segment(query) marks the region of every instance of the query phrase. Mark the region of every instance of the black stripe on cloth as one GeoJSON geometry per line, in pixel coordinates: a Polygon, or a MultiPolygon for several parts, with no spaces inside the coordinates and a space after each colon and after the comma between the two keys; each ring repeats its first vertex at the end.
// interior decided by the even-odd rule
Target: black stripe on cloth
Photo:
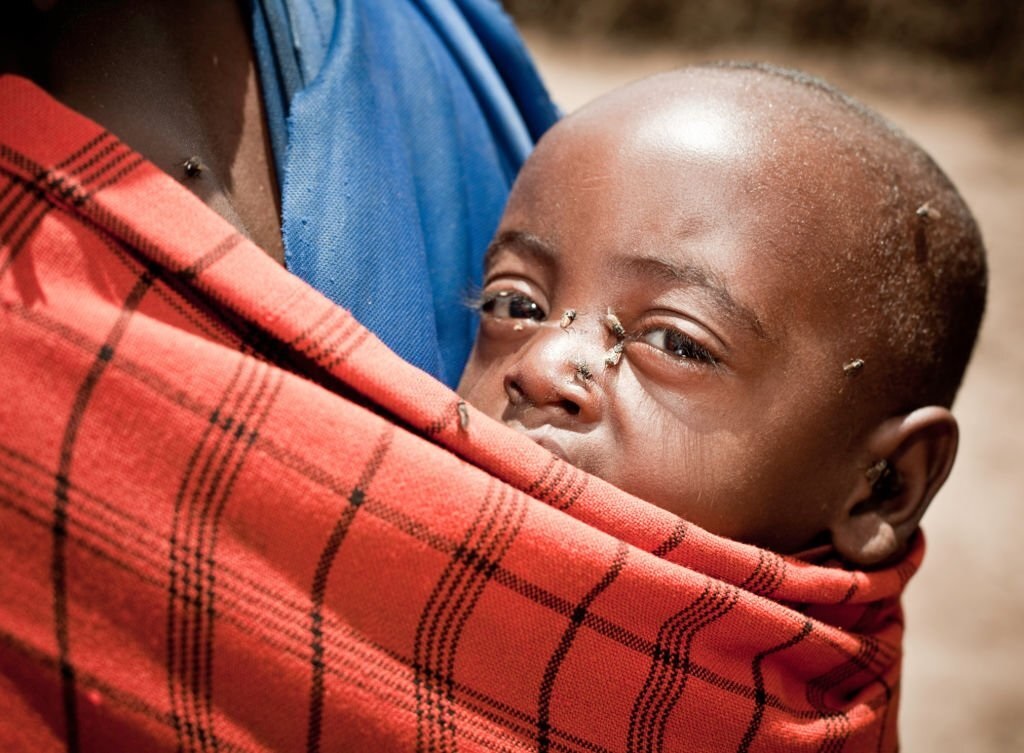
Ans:
{"type": "Polygon", "coordinates": [[[45,217],[50,211],[51,205],[43,203],[29,203],[13,222],[10,231],[8,247],[7,256],[0,261],[0,275],[5,274],[7,270],[11,268],[29,238],[45,217]]]}
{"type": "Polygon", "coordinates": [[[324,369],[329,371],[346,360],[371,334],[346,310],[337,306],[325,304],[322,311],[311,324],[296,336],[287,342],[289,346],[297,350],[324,369]]]}
{"type": "MultiPolygon", "coordinates": [[[[238,599],[227,604],[232,611],[218,617],[230,622],[242,632],[257,636],[256,627],[273,628],[275,634],[292,640],[291,644],[282,644],[277,640],[263,636],[263,640],[305,664],[307,660],[299,645],[304,640],[298,631],[289,631],[288,625],[298,623],[305,609],[295,601],[290,603],[278,594],[267,591],[265,587],[255,588],[240,575],[228,572],[231,577],[222,587],[238,599]],[[275,627],[268,625],[267,618],[276,614],[281,616],[282,622],[275,627]],[[231,585],[237,580],[242,588],[238,590],[231,585]],[[291,612],[290,616],[280,610],[286,606],[291,612]],[[269,596],[262,601],[258,601],[264,593],[269,596]]],[[[105,551],[96,550],[80,538],[78,545],[144,579],[150,586],[163,590],[165,581],[155,576],[147,578],[134,567],[117,560],[125,554],[124,543],[140,537],[138,557],[148,557],[156,563],[160,554],[156,547],[141,538],[148,529],[144,520],[133,524],[133,530],[122,535],[120,541],[109,537],[109,545],[105,551]]],[[[521,734],[524,730],[515,720],[535,724],[535,720],[521,712],[517,712],[479,692],[455,683],[454,688],[463,698],[463,705],[482,716],[521,734]],[[471,699],[479,700],[485,707],[466,702],[471,699]]],[[[552,746],[559,750],[586,750],[601,751],[600,747],[554,729],[552,734],[570,743],[570,748],[557,742],[552,746]]],[[[107,541],[111,530],[118,531],[117,525],[111,525],[109,517],[98,521],[94,535],[107,541]]],[[[409,659],[376,645],[360,636],[364,643],[373,650],[389,655],[396,661],[409,665],[409,659]]],[[[86,516],[86,501],[103,499],[72,488],[79,496],[76,506],[80,511],[79,516],[86,516]]],[[[339,633],[346,633],[346,626],[336,623],[328,623],[326,627],[335,640],[326,642],[336,646],[339,633]]],[[[90,532],[84,517],[76,520],[76,532],[90,532]]],[[[365,672],[365,668],[352,678],[327,670],[347,682],[355,682],[365,672]]],[[[26,474],[20,471],[12,474],[12,478],[23,480],[26,474]]],[[[808,718],[807,714],[784,710],[798,718],[808,718]]],[[[124,511],[121,520],[131,522],[124,511]]],[[[24,462],[36,468],[32,461],[22,458],[24,462]]],[[[45,469],[38,467],[36,471],[49,475],[45,469]]],[[[819,714],[809,714],[810,718],[819,718],[819,714]]],[[[371,692],[379,693],[379,689],[370,688],[371,692]]],[[[335,659],[332,664],[337,664],[341,659],[335,659]]],[[[693,676],[702,676],[696,670],[693,676]]],[[[392,704],[403,705],[391,699],[392,704]]],[[[45,523],[40,516],[38,522],[45,523]]],[[[365,656],[359,661],[366,662],[365,656]]],[[[700,677],[706,681],[710,678],[700,677]]]]}
{"type": "Polygon", "coordinates": [[[5,161],[21,172],[34,176],[39,176],[48,172],[40,164],[23,154],[15,150],[6,144],[0,142],[0,161],[5,161]]]}
{"type": "MultiPolygon", "coordinates": [[[[105,238],[112,234],[133,251],[132,256],[139,262],[156,268],[162,283],[181,298],[182,303],[218,322],[240,339],[239,349],[245,353],[255,354],[293,373],[318,384],[355,403],[369,407],[367,401],[339,378],[324,370],[323,366],[268,333],[259,326],[224,306],[223,302],[214,300],[196,286],[205,270],[243,244],[244,238],[233,232],[214,248],[184,268],[174,269],[162,248],[137,232],[132,225],[100,205],[91,204],[86,213],[77,216],[99,230],[98,237],[105,238]]],[[[342,351],[332,355],[330,366],[335,366],[345,360],[370,333],[364,331],[342,351]]],[[[134,162],[93,191],[91,195],[119,179],[139,165],[134,162]]],[[[393,419],[395,424],[406,426],[401,420],[393,419]]],[[[140,156],[138,164],[145,162],[140,156]]]]}
{"type": "MultiPolygon", "coordinates": [[[[847,683],[859,674],[863,673],[882,688],[885,700],[879,705],[884,706],[880,727],[879,749],[882,745],[892,700],[892,690],[881,673],[895,658],[873,638],[864,636],[858,639],[858,652],[828,671],[810,680],[807,684],[807,700],[829,723],[827,728],[828,734],[820,750],[824,753],[833,753],[841,750],[850,733],[850,722],[846,714],[840,710],[829,706],[826,701],[826,693],[847,683]]],[[[827,636],[822,636],[826,644],[835,645],[827,636]]]]}
{"type": "MultiPolygon", "coordinates": [[[[222,408],[211,415],[206,437],[213,439],[199,445],[205,458],[202,464],[190,464],[176,502],[174,540],[183,543],[181,556],[171,558],[182,563],[180,578],[183,607],[180,619],[180,658],[177,666],[169,665],[169,675],[178,670],[177,683],[171,681],[171,691],[181,693],[180,704],[171,704],[180,707],[185,736],[198,742],[200,750],[208,750],[207,739],[213,739],[211,690],[213,630],[212,609],[215,585],[215,547],[220,516],[251,447],[280,387],[280,374],[253,359],[243,359],[241,370],[247,372],[240,389],[230,390],[231,398],[222,400],[222,408]],[[186,513],[182,524],[182,506],[186,513]]],[[[168,640],[173,646],[175,633],[172,622],[168,640]]],[[[198,461],[199,454],[194,453],[191,459],[198,461]]],[[[175,601],[168,610],[173,613],[175,601]]]]}
{"type": "Polygon", "coordinates": [[[131,151],[118,140],[113,140],[102,148],[94,152],[88,160],[68,171],[71,174],[79,178],[79,182],[84,186],[94,178],[88,177],[85,178],[81,177],[86,171],[101,163],[105,159],[121,148],[121,153],[114,160],[108,161],[107,166],[99,165],[103,171],[110,169],[110,162],[116,164],[126,158],[131,151]]]}
{"type": "MultiPolygon", "coordinates": [[[[475,611],[480,599],[514,540],[520,533],[527,509],[524,497],[501,484],[498,497],[498,507],[502,513],[497,529],[486,543],[482,540],[475,545],[480,557],[466,555],[469,577],[448,611],[446,623],[442,625],[439,633],[440,641],[436,665],[440,672],[438,679],[440,687],[444,687],[447,709],[451,715],[451,724],[443,728],[451,731],[451,750],[455,750],[456,744],[453,706],[455,702],[455,664],[457,652],[468,621],[475,611]]],[[[463,554],[456,550],[456,558],[460,558],[463,554]]]]}
{"type": "Polygon", "coordinates": [[[101,143],[109,138],[114,138],[109,131],[103,130],[97,136],[87,142],[80,148],[56,165],[54,169],[61,170],[69,168],[73,163],[82,158],[89,152],[98,147],[101,143]]]}
{"type": "MultiPolygon", "coordinates": [[[[414,678],[411,659],[373,642],[350,627],[334,619],[324,621],[325,673],[350,686],[372,694],[396,708],[414,715],[416,710],[412,689],[414,678]],[[382,657],[392,659],[390,663],[383,662],[382,657]]],[[[232,598],[219,599],[225,609],[217,613],[218,621],[230,624],[239,632],[256,638],[300,665],[308,665],[308,631],[299,618],[307,613],[304,607],[268,591],[263,583],[253,585],[243,574],[231,573],[232,578],[222,585],[221,592],[232,598]]],[[[130,532],[139,536],[138,547],[125,546],[134,540],[128,536],[112,537],[109,519],[97,520],[93,526],[76,518],[76,548],[120,569],[161,594],[166,594],[166,582],[162,574],[166,561],[166,552],[159,551],[159,546],[168,544],[164,538],[145,539],[152,531],[144,521],[130,532]],[[139,569],[139,564],[152,564],[153,576],[139,569]]],[[[495,736],[516,745],[531,737],[536,728],[536,718],[448,677],[441,680],[449,682],[467,713],[458,734],[464,739],[491,747],[495,736]],[[495,733],[490,724],[507,729],[507,733],[495,733]]],[[[607,749],[567,732],[555,729],[553,749],[567,752],[611,753],[607,749]]],[[[49,528],[48,503],[41,501],[36,504],[47,512],[35,514],[31,510],[9,502],[0,494],[0,508],[7,507],[42,527],[49,528]]],[[[165,722],[170,729],[175,724],[169,712],[165,722]]],[[[0,477],[0,489],[11,488],[0,477]]],[[[17,490],[22,498],[28,500],[24,490],[17,490]]]]}
{"type": "Polygon", "coordinates": [[[536,492],[546,481],[551,473],[556,469],[562,471],[561,465],[558,458],[553,455],[541,471],[534,481],[533,481],[522,490],[527,494],[533,496],[537,496],[536,492]]]}
{"type": "Polygon", "coordinates": [[[316,753],[320,750],[324,693],[324,653],[323,608],[328,579],[338,552],[366,495],[366,491],[380,467],[391,445],[396,429],[389,424],[378,439],[368,462],[345,504],[318,559],[311,590],[310,606],[311,685],[306,747],[309,753],[316,753]]]}
{"type": "Polygon", "coordinates": [[[538,712],[537,741],[539,753],[550,751],[552,727],[550,719],[552,698],[558,674],[593,603],[616,579],[624,567],[629,550],[627,545],[620,541],[617,545],[615,556],[612,564],[600,581],[594,585],[573,609],[569,622],[556,648],[547,663],[538,694],[538,712]]]}
{"type": "Polygon", "coordinates": [[[348,328],[342,333],[347,340],[343,348],[340,341],[335,345],[330,358],[319,358],[315,361],[325,370],[332,371],[338,366],[343,363],[365,342],[372,336],[371,332],[353,319],[351,321],[354,326],[348,328]],[[354,332],[355,336],[351,337],[354,332]]]}
{"type": "Polygon", "coordinates": [[[283,386],[283,374],[260,363],[260,385],[233,431],[233,452],[230,457],[226,456],[220,472],[206,497],[200,519],[207,524],[199,528],[200,538],[194,555],[201,598],[196,610],[195,647],[203,646],[204,652],[201,667],[194,674],[194,698],[199,698],[201,688],[206,731],[211,737],[215,751],[217,737],[214,733],[212,708],[215,620],[214,604],[217,593],[217,560],[215,556],[220,532],[220,522],[248,456],[283,386]],[[205,579],[201,578],[200,565],[206,568],[205,579]],[[204,615],[206,631],[201,630],[204,615]]]}
{"type": "Polygon", "coordinates": [[[765,700],[766,696],[762,666],[765,659],[771,655],[785,650],[797,644],[809,635],[812,629],[812,623],[808,621],[804,623],[799,633],[779,644],[756,654],[751,665],[752,674],[754,679],[755,695],[755,708],[751,720],[738,748],[736,753],[748,753],[762,722],[766,704],[765,700]]]}
{"type": "MultiPolygon", "coordinates": [[[[143,236],[121,217],[94,202],[82,216],[96,227],[101,234],[113,234],[135,251],[144,263],[161,265],[162,281],[179,295],[184,303],[209,312],[231,329],[241,339],[243,352],[249,352],[348,400],[384,416],[397,425],[410,428],[408,423],[371,402],[323,365],[327,362],[332,368],[343,362],[370,334],[364,330],[326,361],[315,361],[250,320],[245,312],[237,312],[202,287],[202,269],[195,269],[195,263],[184,268],[176,267],[160,245],[143,236]]],[[[262,253],[251,246],[246,246],[248,253],[262,253]]]]}
{"type": "Polygon", "coordinates": [[[664,558],[682,543],[688,530],[689,526],[684,519],[679,519],[668,538],[652,551],[653,555],[660,558],[664,558]]]}
{"type": "Polygon", "coordinates": [[[67,582],[67,565],[66,554],[69,498],[68,487],[78,432],[98,382],[109,365],[134,313],[152,284],[154,276],[148,270],[140,276],[122,304],[120,313],[99,350],[85,378],[77,390],[61,443],[54,495],[53,518],[53,550],[51,566],[56,640],[58,649],[68,753],[76,753],[79,745],[76,699],[75,671],[70,658],[70,637],[68,621],[67,582]]]}
{"type": "Polygon", "coordinates": [[[573,506],[584,493],[589,484],[590,475],[578,469],[574,466],[570,466],[573,470],[573,475],[571,479],[571,483],[566,485],[560,492],[558,496],[553,500],[549,504],[564,512],[570,510],[573,506]]]}
{"type": "MultiPolygon", "coordinates": [[[[253,349],[242,341],[235,330],[231,328],[218,311],[210,307],[204,299],[189,296],[184,293],[189,288],[171,283],[178,282],[187,283],[192,281],[212,265],[223,258],[246,240],[239,232],[231,232],[208,252],[175,275],[167,270],[161,270],[151,292],[194,326],[204,336],[211,341],[229,346],[245,355],[253,355],[253,349]]],[[[120,263],[127,269],[135,273],[139,266],[139,259],[113,240],[108,234],[96,236],[120,263]]],[[[88,218],[75,214],[75,220],[88,224],[88,218]]]]}
{"type": "MultiPolygon", "coordinates": [[[[76,201],[76,205],[80,205],[91,199],[98,193],[120,181],[146,162],[142,156],[135,155],[118,171],[76,201]]],[[[99,176],[89,176],[90,181],[99,176]]],[[[122,160],[118,159],[117,164],[122,160]]]]}
{"type": "Polygon", "coordinates": [[[191,598],[188,577],[188,556],[187,531],[182,530],[183,511],[200,461],[209,444],[217,440],[211,438],[219,428],[218,437],[223,435],[220,416],[227,411],[227,406],[245,369],[248,359],[240,358],[216,406],[209,415],[209,419],[197,443],[190,454],[174,503],[169,543],[167,582],[167,622],[166,626],[168,694],[173,724],[178,740],[178,749],[184,751],[188,735],[188,748],[192,750],[193,726],[190,720],[186,719],[187,707],[183,700],[186,670],[185,626],[181,628],[182,638],[178,638],[180,622],[187,618],[179,615],[179,601],[186,605],[191,598]],[[183,539],[187,540],[185,544],[179,543],[183,539]]]}
{"type": "Polygon", "coordinates": [[[851,723],[846,714],[838,713],[823,715],[824,727],[824,738],[816,753],[842,753],[851,731],[851,723]]]}
{"type": "Polygon", "coordinates": [[[455,723],[454,662],[464,629],[481,596],[521,528],[526,510],[525,499],[491,478],[477,515],[462,539],[451,552],[451,557],[431,592],[420,615],[415,634],[413,664],[416,673],[415,694],[417,709],[417,750],[456,750],[458,730],[455,723]]]}
{"type": "MultiPolygon", "coordinates": [[[[350,328],[357,335],[342,346],[335,345],[328,358],[313,359],[278,339],[241,315],[226,310],[223,306],[209,305],[208,309],[220,313],[220,318],[229,320],[242,337],[244,349],[262,354],[265,358],[358,404],[370,407],[383,416],[388,412],[378,406],[373,407],[349,385],[331,372],[342,363],[371,335],[359,326],[350,328]]],[[[208,294],[195,289],[192,284],[203,269],[194,269],[194,264],[185,269],[174,269],[161,245],[143,236],[120,216],[99,205],[91,204],[86,214],[80,216],[94,225],[101,237],[113,233],[129,246],[143,253],[142,262],[155,271],[160,270],[167,284],[176,288],[185,301],[205,300],[208,294]]],[[[113,161],[116,165],[126,158],[128,163],[86,194],[77,181],[69,181],[67,176],[57,176],[31,159],[4,144],[0,144],[0,161],[6,160],[16,167],[35,176],[36,185],[59,203],[68,202],[80,208],[98,192],[116,183],[145,163],[145,159],[118,141],[114,145],[124,149],[113,161]]],[[[407,427],[407,422],[388,414],[394,423],[407,427]]],[[[97,180],[100,175],[95,173],[87,177],[87,181],[97,180]]],[[[113,165],[109,164],[99,171],[104,174],[113,165]]],[[[84,166],[79,166],[75,172],[81,171],[84,166]]]]}
{"type": "MultiPolygon", "coordinates": [[[[97,675],[80,669],[76,674],[77,685],[81,688],[97,692],[107,704],[165,727],[170,727],[170,714],[160,708],[154,706],[141,696],[127,690],[122,686],[108,683],[97,675]]],[[[58,662],[53,656],[25,642],[15,635],[0,628],[0,644],[35,663],[48,669],[57,670],[58,662]]],[[[253,753],[251,746],[244,746],[222,739],[220,743],[225,753],[253,753]]]]}
{"type": "Polygon", "coordinates": [[[458,424],[459,420],[458,406],[461,400],[457,398],[453,398],[445,407],[437,417],[427,421],[425,425],[419,428],[418,433],[426,439],[432,439],[450,425],[454,426],[458,424]]]}
{"type": "Polygon", "coordinates": [[[589,475],[552,455],[551,460],[544,468],[539,476],[524,489],[526,493],[537,498],[558,509],[566,511],[575,503],[585,490],[589,480],[589,475]]]}
{"type": "Polygon", "coordinates": [[[29,157],[4,144],[0,144],[0,160],[5,160],[21,170],[31,175],[38,188],[63,203],[69,203],[78,208],[99,191],[117,182],[145,162],[144,158],[116,139],[108,143],[96,152],[85,162],[67,170],[74,163],[99,146],[109,134],[102,132],[52,169],[44,167],[29,157]],[[85,186],[98,180],[124,161],[128,161],[116,174],[86,193],[85,186]],[[81,177],[83,172],[100,163],[112,154],[117,154],[87,176],[81,177]]]}
{"type": "Polygon", "coordinates": [[[85,195],[77,181],[66,175],[55,175],[49,171],[45,171],[36,176],[36,183],[48,196],[50,200],[59,205],[65,205],[80,206],[84,201],[85,195]]]}
{"type": "Polygon", "coordinates": [[[287,342],[292,347],[301,348],[301,344],[307,340],[316,340],[312,335],[322,328],[329,329],[335,325],[335,320],[343,319],[347,318],[345,310],[339,307],[329,306],[324,306],[322,311],[292,339],[287,342]],[[330,327],[327,325],[330,321],[330,327]]]}
{"type": "Polygon", "coordinates": [[[175,275],[184,283],[191,283],[211,266],[225,257],[245,240],[239,232],[232,232],[219,242],[208,252],[202,255],[194,262],[175,275]]]}
{"type": "Polygon", "coordinates": [[[544,468],[544,474],[533,484],[526,488],[526,494],[541,499],[549,503],[555,490],[560,488],[565,482],[565,476],[571,475],[573,466],[552,456],[552,468],[555,472],[548,474],[548,468],[544,468]]]}
{"type": "Polygon", "coordinates": [[[25,199],[33,196],[40,197],[44,194],[33,185],[25,182],[15,176],[10,176],[8,185],[0,195],[0,231],[3,237],[9,237],[13,236],[13,231],[4,231],[3,226],[19,204],[25,199]]]}
{"type": "Polygon", "coordinates": [[[846,593],[838,603],[842,605],[850,602],[860,588],[857,580],[851,578],[851,583],[846,593]]]}
{"type": "MultiPolygon", "coordinates": [[[[154,532],[150,520],[132,516],[130,512],[71,484],[68,496],[73,496],[76,509],[75,529],[78,534],[77,544],[86,548],[96,556],[136,576],[142,581],[166,594],[166,564],[170,546],[167,538],[154,532]]],[[[262,622],[281,635],[294,638],[296,656],[300,655],[298,648],[308,643],[299,628],[305,628],[302,617],[307,609],[284,592],[252,578],[248,574],[225,564],[220,569],[224,576],[219,588],[228,595],[230,608],[246,612],[254,624],[262,622]],[[277,618],[278,624],[270,625],[270,618],[277,618]],[[250,602],[252,611],[246,611],[250,602]]],[[[50,494],[53,473],[6,447],[0,447],[0,488],[8,493],[7,497],[0,496],[0,504],[37,524],[49,528],[50,494]],[[26,503],[33,503],[36,509],[15,503],[19,498],[26,503]]],[[[243,624],[241,632],[256,635],[243,624]]]]}
{"type": "Polygon", "coordinates": [[[145,159],[119,141],[114,141],[106,146],[84,163],[67,172],[46,168],[6,145],[0,144],[0,160],[5,159],[14,165],[31,174],[38,188],[62,203],[80,207],[100,191],[114,184],[145,163],[145,159]],[[87,176],[81,177],[82,173],[112,154],[116,155],[87,176]],[[124,162],[118,171],[88,191],[85,186],[95,183],[124,162]]]}
{"type": "Polygon", "coordinates": [[[0,246],[7,246],[6,256],[0,258],[0,275],[4,274],[14,263],[23,246],[52,206],[45,199],[43,192],[34,185],[21,180],[15,176],[11,176],[10,181],[0,197],[0,246]],[[8,220],[13,214],[14,218],[8,225],[8,220]]]}
{"type": "MultiPolygon", "coordinates": [[[[246,354],[252,354],[252,348],[240,340],[235,330],[231,328],[217,310],[210,307],[204,299],[190,299],[179,290],[167,284],[175,278],[166,270],[161,269],[156,272],[156,277],[151,292],[190,323],[210,341],[227,345],[246,354]]],[[[214,263],[225,256],[245,240],[241,234],[236,232],[227,236],[210,251],[180,273],[181,279],[192,279],[214,263]]],[[[103,244],[122,265],[133,274],[138,274],[141,268],[139,259],[118,244],[107,234],[96,234],[96,239],[103,244]]],[[[88,227],[88,219],[80,215],[65,213],[69,217],[88,227]]],[[[64,338],[75,338],[68,329],[62,328],[64,338]]],[[[31,191],[39,191],[33,186],[27,184],[31,191]]]]}
{"type": "Polygon", "coordinates": [[[747,579],[740,584],[739,588],[767,597],[774,593],[785,581],[786,565],[785,560],[777,554],[761,548],[758,552],[758,562],[755,569],[747,579]]]}
{"type": "Polygon", "coordinates": [[[122,142],[114,138],[101,148],[97,148],[102,140],[96,140],[96,151],[84,162],[75,166],[70,172],[78,181],[78,189],[73,198],[73,205],[80,206],[90,199],[97,193],[107,187],[114,184],[140,166],[145,162],[144,158],[122,142]],[[118,171],[98,185],[96,184],[118,166],[122,166],[118,171]],[[92,172],[85,174],[91,168],[92,172]]]}
{"type": "Polygon", "coordinates": [[[12,175],[3,175],[2,177],[6,184],[0,192],[0,237],[6,235],[2,229],[3,225],[15,204],[22,198],[23,183],[12,175]],[[7,198],[14,196],[9,202],[7,198]]]}
{"type": "MultiPolygon", "coordinates": [[[[120,356],[113,366],[162,398],[199,416],[209,415],[212,407],[196,401],[168,382],[159,374],[144,364],[120,356]]],[[[265,437],[256,440],[256,448],[274,460],[317,485],[335,493],[347,494],[348,490],[331,472],[265,437]]],[[[439,551],[450,553],[456,544],[439,537],[420,522],[410,518],[394,507],[369,498],[362,504],[367,512],[439,551]]],[[[499,566],[494,575],[494,581],[527,599],[566,617],[573,611],[571,604],[499,566]]],[[[622,627],[591,613],[586,618],[587,626],[621,645],[653,660],[656,652],[655,644],[622,627]]],[[[87,351],[93,347],[93,340],[59,322],[51,321],[37,310],[14,307],[11,311],[21,315],[23,319],[59,336],[68,343],[87,351]]],[[[694,664],[689,674],[713,686],[743,698],[754,700],[753,688],[720,675],[709,667],[694,664]]],[[[820,715],[815,711],[791,708],[775,696],[768,695],[768,705],[794,717],[816,719],[820,715]]],[[[836,653],[845,659],[849,658],[841,648],[834,646],[836,653]]],[[[665,655],[662,660],[672,662],[672,657],[665,655]]],[[[559,462],[552,458],[551,466],[559,462]]]]}
{"type": "Polygon", "coordinates": [[[365,329],[352,316],[346,316],[335,326],[320,333],[318,339],[310,341],[309,345],[299,346],[297,349],[325,370],[329,371],[346,360],[352,352],[360,346],[370,335],[369,330],[365,329]]]}
{"type": "MultiPolygon", "coordinates": [[[[689,678],[695,676],[691,655],[692,645],[697,634],[729,613],[739,600],[740,591],[735,587],[709,578],[702,593],[683,609],[666,620],[659,629],[653,660],[646,679],[634,702],[630,715],[627,751],[653,753],[664,749],[665,733],[670,716],[685,690],[689,678]]],[[[749,690],[756,701],[756,690],[744,686],[744,690],[749,690]]]]}

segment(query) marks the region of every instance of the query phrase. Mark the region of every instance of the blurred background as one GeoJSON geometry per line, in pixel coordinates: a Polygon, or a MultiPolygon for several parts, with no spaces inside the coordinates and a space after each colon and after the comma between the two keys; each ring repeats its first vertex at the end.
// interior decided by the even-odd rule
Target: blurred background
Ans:
{"type": "Polygon", "coordinates": [[[954,410],[961,422],[961,447],[953,474],[924,519],[929,551],[922,569],[909,586],[905,602],[908,626],[900,716],[903,750],[912,753],[1024,753],[1024,398],[1024,62],[1024,2],[1017,0],[957,1],[891,0],[503,0],[506,8],[520,25],[554,99],[568,112],[611,88],[643,76],[695,61],[724,58],[769,61],[819,74],[880,111],[921,143],[950,175],[977,216],[988,246],[991,279],[988,309],[975,356],[954,410]]]}

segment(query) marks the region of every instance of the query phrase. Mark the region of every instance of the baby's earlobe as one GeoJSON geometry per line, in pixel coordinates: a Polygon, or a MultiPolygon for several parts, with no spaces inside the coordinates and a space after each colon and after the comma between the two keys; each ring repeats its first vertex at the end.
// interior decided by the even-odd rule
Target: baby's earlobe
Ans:
{"type": "Polygon", "coordinates": [[[901,552],[904,545],[895,527],[879,512],[872,510],[849,518],[845,525],[833,531],[833,546],[843,560],[859,567],[875,567],[883,564],[901,552]]]}
{"type": "Polygon", "coordinates": [[[958,438],[957,423],[948,409],[938,406],[927,406],[903,415],[887,419],[878,425],[865,442],[865,453],[879,459],[869,463],[856,478],[853,489],[831,528],[833,544],[838,554],[852,564],[867,567],[880,566],[901,554],[915,531],[930,502],[946,480],[955,456],[958,438]]]}

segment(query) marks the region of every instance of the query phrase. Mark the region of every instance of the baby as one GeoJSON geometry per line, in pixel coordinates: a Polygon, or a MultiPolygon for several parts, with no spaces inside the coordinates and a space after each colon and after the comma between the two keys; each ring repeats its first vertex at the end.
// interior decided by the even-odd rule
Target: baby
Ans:
{"type": "Polygon", "coordinates": [[[954,462],[959,430],[949,409],[970,355],[983,311],[986,287],[984,248],[974,219],[950,181],[922,150],[876,115],[816,78],[764,65],[723,64],[666,73],[617,90],[562,121],[544,137],[520,174],[486,259],[479,335],[458,389],[465,399],[573,464],[720,535],[794,555],[827,545],[853,566],[883,565],[901,553],[954,462]]]}

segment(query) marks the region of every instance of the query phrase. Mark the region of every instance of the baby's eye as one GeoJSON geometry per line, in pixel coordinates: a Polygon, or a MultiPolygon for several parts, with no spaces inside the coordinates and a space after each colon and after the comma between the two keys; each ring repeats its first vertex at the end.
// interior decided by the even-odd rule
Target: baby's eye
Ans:
{"type": "Polygon", "coordinates": [[[668,328],[654,328],[646,331],[636,338],[637,339],[678,358],[693,360],[713,365],[718,361],[710,351],[679,330],[668,328]]]}
{"type": "Polygon", "coordinates": [[[527,295],[514,291],[504,290],[491,294],[485,294],[480,307],[483,313],[498,319],[531,319],[537,321],[542,321],[546,318],[546,314],[540,306],[527,295]]]}

